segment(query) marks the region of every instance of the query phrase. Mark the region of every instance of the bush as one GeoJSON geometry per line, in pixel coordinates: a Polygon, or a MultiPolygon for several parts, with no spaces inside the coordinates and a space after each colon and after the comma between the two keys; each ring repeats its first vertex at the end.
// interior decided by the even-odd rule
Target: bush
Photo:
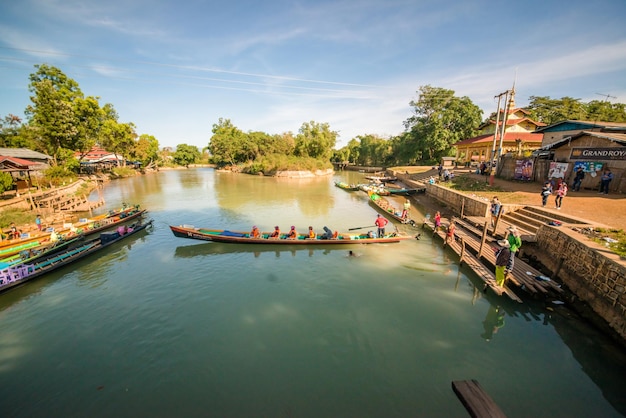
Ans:
{"type": "Polygon", "coordinates": [[[54,166],[44,171],[44,177],[41,182],[44,184],[48,183],[54,186],[58,186],[71,183],[77,180],[77,175],[66,167],[64,166],[54,166]]]}
{"type": "Polygon", "coordinates": [[[3,193],[4,191],[12,189],[13,183],[13,177],[8,173],[4,172],[0,172],[0,193],[3,193]]]}
{"type": "Polygon", "coordinates": [[[112,177],[124,178],[128,177],[132,177],[136,175],[137,175],[137,173],[135,169],[131,167],[126,166],[124,167],[115,167],[113,168],[111,173],[112,177]]]}

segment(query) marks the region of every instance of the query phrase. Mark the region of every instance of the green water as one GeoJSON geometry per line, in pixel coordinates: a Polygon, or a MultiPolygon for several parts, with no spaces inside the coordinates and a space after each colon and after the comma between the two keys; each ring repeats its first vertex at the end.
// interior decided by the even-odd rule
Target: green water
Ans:
{"type": "MultiPolygon", "coordinates": [[[[209,168],[168,172],[113,182],[105,188],[106,209],[125,203],[140,203],[155,221],[154,229],[113,247],[100,254],[0,296],[0,409],[2,417],[140,417],[350,417],[469,416],[451,389],[452,380],[477,379],[508,416],[612,417],[626,415],[625,352],[562,306],[535,300],[521,305],[478,290],[479,283],[470,271],[458,267],[457,258],[424,232],[421,239],[392,244],[351,247],[294,248],[207,243],[174,237],[167,225],[191,224],[199,227],[247,230],[254,224],[267,231],[277,224],[284,230],[293,224],[303,231],[310,225],[340,230],[373,224],[376,214],[362,192],[347,192],[334,186],[334,181],[362,182],[362,173],[342,173],[324,179],[290,180],[218,173],[209,168]],[[358,257],[347,257],[351,248],[358,257]]],[[[425,214],[413,199],[412,218],[422,220],[425,214]]],[[[398,226],[400,230],[414,235],[422,230],[398,226]]]]}

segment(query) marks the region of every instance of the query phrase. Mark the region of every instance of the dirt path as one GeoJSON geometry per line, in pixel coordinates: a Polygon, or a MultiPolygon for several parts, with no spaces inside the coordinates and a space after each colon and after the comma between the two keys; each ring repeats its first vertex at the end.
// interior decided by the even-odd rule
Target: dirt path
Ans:
{"type": "MultiPolygon", "coordinates": [[[[570,190],[563,200],[562,206],[558,213],[560,213],[606,225],[614,228],[626,230],[626,196],[619,194],[602,195],[595,191],[587,190],[576,192],[570,190]]],[[[534,205],[541,206],[540,184],[515,181],[509,181],[496,178],[494,182],[494,188],[501,191],[492,192],[472,192],[478,195],[488,197],[495,195],[504,203],[510,203],[534,205]]],[[[486,177],[461,171],[456,175],[464,175],[469,176],[479,181],[484,181],[486,177]]],[[[557,212],[554,203],[554,196],[550,196],[546,208],[557,212]]]]}

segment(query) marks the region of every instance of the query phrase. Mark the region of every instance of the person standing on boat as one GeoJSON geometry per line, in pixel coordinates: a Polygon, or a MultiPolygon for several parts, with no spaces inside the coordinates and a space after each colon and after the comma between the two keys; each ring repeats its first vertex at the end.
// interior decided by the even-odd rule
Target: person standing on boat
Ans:
{"type": "Polygon", "coordinates": [[[405,219],[405,221],[409,219],[409,212],[411,205],[409,199],[406,199],[403,205],[403,211],[401,216],[404,221],[405,219]]]}
{"type": "Polygon", "coordinates": [[[279,226],[275,226],[275,230],[270,234],[270,238],[274,238],[276,239],[280,238],[280,230],[279,226]]]}
{"type": "Polygon", "coordinates": [[[375,224],[378,228],[377,233],[377,237],[382,238],[385,236],[385,226],[387,225],[388,221],[387,219],[378,214],[376,219],[375,224]]]}
{"type": "Polygon", "coordinates": [[[297,239],[297,233],[295,227],[296,226],[291,226],[290,230],[287,234],[286,239],[290,239],[293,240],[297,239]]]}

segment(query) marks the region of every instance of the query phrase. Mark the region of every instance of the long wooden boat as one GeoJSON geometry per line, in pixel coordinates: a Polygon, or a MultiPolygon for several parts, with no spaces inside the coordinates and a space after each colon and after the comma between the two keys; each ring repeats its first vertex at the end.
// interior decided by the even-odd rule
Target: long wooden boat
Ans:
{"type": "Polygon", "coordinates": [[[424,188],[417,189],[415,188],[388,188],[389,193],[393,195],[409,195],[420,194],[424,194],[426,189],[424,188]]]}
{"type": "MultiPolygon", "coordinates": [[[[87,236],[101,232],[105,230],[114,228],[119,226],[143,215],[148,211],[136,208],[111,217],[107,217],[88,223],[83,223],[81,227],[77,228],[75,227],[71,228],[64,233],[59,233],[55,235],[61,240],[68,240],[78,236],[87,236]]],[[[12,265],[20,261],[21,259],[31,257],[35,254],[45,253],[50,249],[55,249],[60,243],[52,238],[52,232],[35,241],[20,244],[0,250],[0,270],[5,267],[4,264],[12,265]]]]}
{"type": "Polygon", "coordinates": [[[369,197],[369,202],[376,208],[387,216],[398,222],[405,224],[409,224],[415,227],[416,223],[412,219],[408,218],[403,218],[401,211],[397,210],[388,200],[375,193],[368,193],[369,197]]]}
{"type": "MultiPolygon", "coordinates": [[[[65,234],[69,232],[73,229],[85,229],[91,224],[113,218],[124,218],[139,211],[139,205],[127,206],[129,205],[124,205],[121,209],[111,210],[106,213],[82,220],[75,224],[59,229],[55,231],[58,234],[65,234]]],[[[53,231],[47,230],[39,232],[39,231],[27,235],[29,236],[10,239],[5,239],[0,242],[0,250],[4,250],[15,246],[34,242],[50,240],[51,232],[53,231]]]]}
{"type": "Polygon", "coordinates": [[[391,176],[365,176],[366,179],[382,183],[393,182],[397,181],[397,177],[391,176]]]}
{"type": "Polygon", "coordinates": [[[369,194],[370,193],[375,193],[381,196],[386,196],[391,195],[389,191],[384,185],[380,184],[359,184],[359,189],[369,194]]]}
{"type": "MultiPolygon", "coordinates": [[[[230,243],[249,244],[286,245],[322,245],[392,243],[412,238],[410,236],[402,235],[395,233],[388,234],[384,237],[376,238],[371,238],[366,234],[337,233],[337,237],[330,239],[324,239],[322,235],[318,234],[315,239],[310,239],[304,234],[298,234],[297,239],[289,239],[285,238],[285,234],[281,234],[281,238],[270,238],[270,233],[266,232],[261,233],[259,238],[251,238],[248,232],[213,229],[197,228],[191,225],[169,226],[176,237],[210,241],[230,243]]],[[[376,229],[373,225],[371,229],[376,229]]]]}
{"type": "Polygon", "coordinates": [[[343,182],[335,182],[335,186],[347,191],[358,191],[359,189],[359,185],[357,184],[350,184],[343,182]]]}
{"type": "Polygon", "coordinates": [[[124,231],[111,231],[103,232],[96,238],[85,241],[77,245],[67,249],[36,260],[35,262],[11,267],[0,271],[0,293],[33,280],[45,274],[58,269],[104,249],[115,243],[134,235],[152,225],[152,220],[145,222],[139,220],[135,223],[126,227],[124,231]]]}

